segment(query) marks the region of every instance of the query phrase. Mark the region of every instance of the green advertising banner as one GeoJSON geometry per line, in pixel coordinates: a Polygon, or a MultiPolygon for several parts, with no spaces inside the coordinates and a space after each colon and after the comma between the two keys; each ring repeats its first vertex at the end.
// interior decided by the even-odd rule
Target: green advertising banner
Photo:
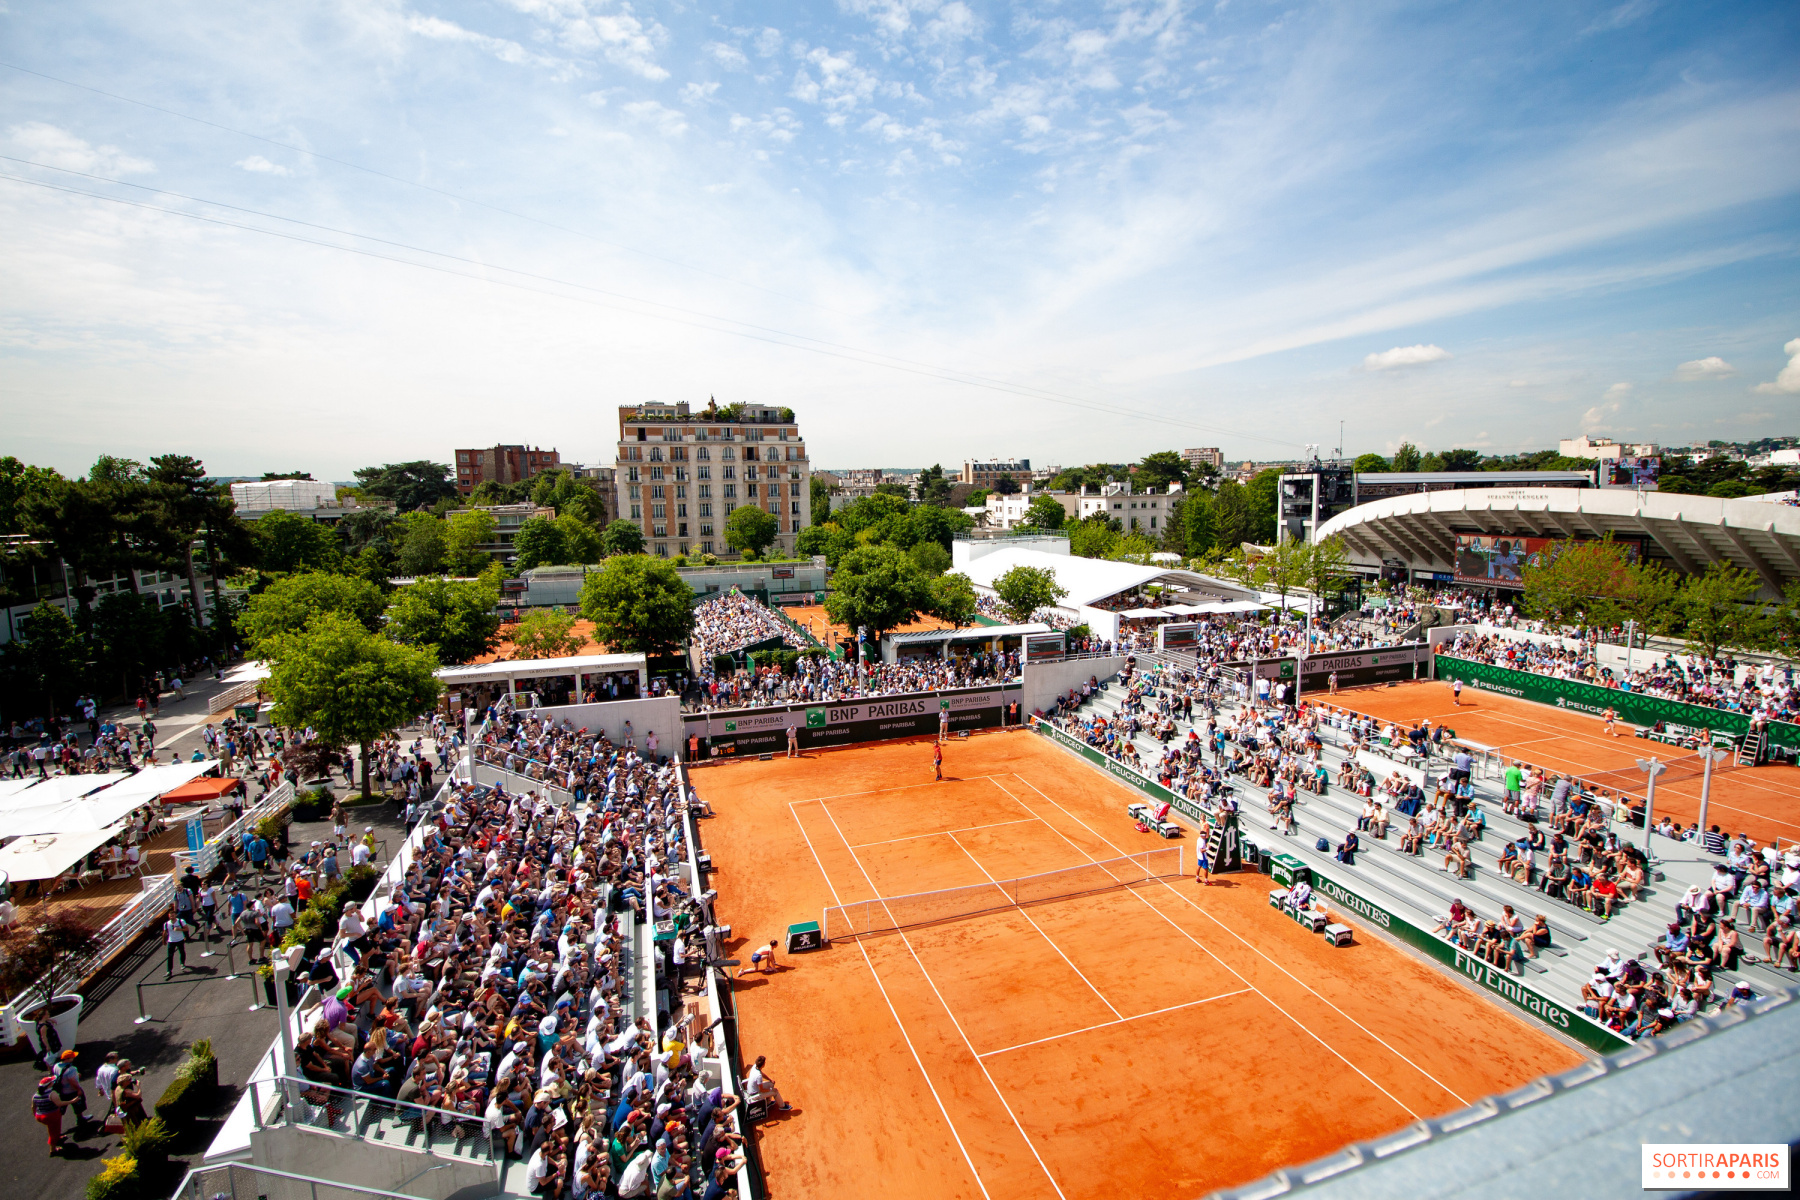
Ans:
{"type": "MultiPolygon", "coordinates": [[[[1443,682],[1458,678],[1470,686],[1559,708],[1598,715],[1611,706],[1622,720],[1641,727],[1661,722],[1709,729],[1741,738],[1748,732],[1749,720],[1746,714],[1698,705],[1570,680],[1548,677],[1440,654],[1435,661],[1436,677],[1443,682]]],[[[1769,722],[1769,744],[1800,749],[1800,726],[1781,722],[1769,722]]]]}
{"type": "Polygon", "coordinates": [[[1628,1048],[1632,1043],[1577,1009],[1537,992],[1519,978],[1463,950],[1458,946],[1325,876],[1315,866],[1310,869],[1314,889],[1350,913],[1450,968],[1521,1010],[1594,1051],[1609,1054],[1628,1048]]]}

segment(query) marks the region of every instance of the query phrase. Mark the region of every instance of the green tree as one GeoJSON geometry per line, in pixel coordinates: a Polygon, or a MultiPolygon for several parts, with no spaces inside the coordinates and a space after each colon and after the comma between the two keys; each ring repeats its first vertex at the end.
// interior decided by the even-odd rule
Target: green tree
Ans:
{"type": "Polygon", "coordinates": [[[522,571],[541,566],[560,564],[567,561],[567,548],[563,531],[554,519],[538,516],[526,519],[519,527],[513,539],[514,558],[511,563],[515,570],[522,571]]]}
{"type": "Polygon", "coordinates": [[[1038,495],[1028,506],[1022,522],[1026,527],[1043,530],[1054,530],[1061,529],[1068,515],[1062,504],[1050,495],[1038,495]]]}
{"type": "Polygon", "coordinates": [[[1215,533],[1215,546],[1229,554],[1244,542],[1252,540],[1253,524],[1249,497],[1244,486],[1237,481],[1228,479],[1221,482],[1214,498],[1212,507],[1215,533]]]}
{"type": "Polygon", "coordinates": [[[372,548],[388,557],[395,556],[406,526],[399,525],[395,515],[381,509],[356,509],[345,514],[337,524],[336,531],[346,554],[355,555],[372,548]]]}
{"type": "Polygon", "coordinates": [[[386,610],[386,632],[394,641],[431,651],[443,665],[465,663],[492,648],[500,622],[496,609],[499,598],[497,585],[491,576],[467,582],[430,575],[398,590],[386,610]]]}
{"type": "Polygon", "coordinates": [[[94,644],[109,673],[116,673],[120,695],[132,696],[134,682],[162,663],[167,625],[158,603],[150,598],[126,592],[116,592],[99,598],[95,610],[92,631],[94,644]]]}
{"type": "Polygon", "coordinates": [[[934,464],[922,471],[918,479],[918,496],[920,503],[942,507],[950,505],[955,480],[946,476],[941,464],[934,464]]]}
{"type": "Polygon", "coordinates": [[[1306,546],[1307,553],[1302,572],[1301,585],[1319,599],[1318,615],[1324,615],[1328,595],[1343,586],[1354,575],[1346,545],[1341,537],[1334,537],[1320,543],[1300,543],[1306,546]]]}
{"type": "Polygon", "coordinates": [[[1524,609],[1532,617],[1567,626],[1609,627],[1624,622],[1623,600],[1632,590],[1633,570],[1624,547],[1608,539],[1587,541],[1557,540],[1536,563],[1527,563],[1522,570],[1524,609]]]}
{"type": "Polygon", "coordinates": [[[1405,441],[1396,449],[1391,461],[1391,470],[1395,472],[1416,472],[1421,469],[1422,455],[1418,448],[1409,441],[1405,441]]]}
{"type": "Polygon", "coordinates": [[[938,575],[930,584],[930,613],[957,629],[972,625],[979,611],[976,592],[968,575],[958,572],[938,575]]]}
{"type": "Polygon", "coordinates": [[[799,554],[809,556],[824,555],[830,568],[835,570],[842,557],[856,546],[855,536],[838,523],[832,522],[824,525],[809,526],[798,534],[796,549],[799,554]]]}
{"type": "Polygon", "coordinates": [[[56,716],[83,688],[87,655],[76,627],[62,608],[41,600],[20,623],[21,637],[5,646],[8,674],[35,694],[42,704],[41,713],[47,718],[56,716]]]}
{"type": "Polygon", "coordinates": [[[280,636],[268,648],[272,670],[265,686],[275,703],[274,718],[285,726],[314,729],[327,746],[359,746],[362,768],[362,795],[370,797],[369,761],[372,742],[434,707],[443,689],[435,674],[438,663],[429,651],[401,644],[368,631],[361,623],[340,614],[324,614],[314,619],[301,631],[280,636]]]}
{"type": "Polygon", "coordinates": [[[401,514],[429,508],[444,500],[454,500],[457,494],[449,465],[422,460],[358,469],[354,473],[358,489],[363,495],[392,501],[401,514]]]}
{"type": "Polygon", "coordinates": [[[445,522],[422,511],[411,511],[402,515],[397,523],[403,531],[397,553],[397,568],[402,575],[416,578],[439,573],[444,569],[448,546],[445,522]]]}
{"type": "Polygon", "coordinates": [[[1277,468],[1269,468],[1257,474],[1244,488],[1244,492],[1249,520],[1249,540],[1261,545],[1269,545],[1275,543],[1277,528],[1277,495],[1281,470],[1277,468]]]}
{"type": "Polygon", "coordinates": [[[1120,524],[1103,512],[1094,512],[1069,527],[1070,553],[1075,556],[1091,558],[1109,558],[1119,544],[1120,524]]]}
{"type": "Polygon", "coordinates": [[[1778,656],[1790,663],[1800,662],[1800,581],[1788,583],[1784,591],[1783,602],[1775,610],[1770,623],[1770,649],[1778,656]]]}
{"type": "Polygon", "coordinates": [[[919,504],[906,511],[903,519],[890,526],[886,532],[887,539],[907,548],[928,541],[934,542],[947,551],[950,549],[957,534],[969,531],[974,525],[974,519],[957,509],[933,505],[919,504]]]}
{"type": "Polygon", "coordinates": [[[485,480],[475,486],[469,497],[469,504],[476,506],[497,506],[523,503],[531,498],[534,488],[533,480],[521,480],[510,483],[502,483],[492,480],[485,480]]]}
{"type": "Polygon", "coordinates": [[[630,520],[620,518],[609,523],[602,536],[603,551],[607,556],[628,555],[636,555],[644,553],[645,541],[641,528],[630,520]]]}
{"type": "Polygon", "coordinates": [[[478,575],[492,560],[482,547],[495,541],[497,523],[492,513],[477,509],[450,514],[445,520],[445,567],[452,574],[462,576],[478,575]]]}
{"type": "Polygon", "coordinates": [[[26,497],[49,490],[64,478],[53,469],[27,465],[13,455],[0,457],[0,534],[17,534],[26,532],[21,506],[26,497]]]}
{"type": "Polygon", "coordinates": [[[1182,504],[1181,514],[1186,543],[1185,554],[1195,558],[1203,558],[1219,543],[1214,512],[1215,502],[1213,495],[1197,492],[1188,497],[1182,504]]]}
{"type": "Polygon", "coordinates": [[[97,591],[90,582],[91,574],[111,557],[114,547],[110,510],[100,489],[84,480],[66,480],[59,477],[41,479],[39,488],[25,494],[20,506],[24,530],[29,536],[49,542],[72,576],[73,592],[80,610],[80,623],[85,626],[90,618],[92,603],[97,591]]]}
{"type": "Polygon", "coordinates": [[[928,583],[913,561],[899,547],[878,544],[857,547],[844,555],[832,579],[832,590],[827,594],[825,606],[833,622],[853,630],[865,629],[871,646],[878,645],[881,634],[916,619],[920,612],[929,610],[933,598],[928,583]]]}
{"type": "Polygon", "coordinates": [[[1385,473],[1390,469],[1388,460],[1380,455],[1372,452],[1360,455],[1352,462],[1353,470],[1359,473],[1385,473]]]}
{"type": "Polygon", "coordinates": [[[1019,565],[1010,569],[995,579],[994,590],[1002,605],[1015,623],[1028,622],[1039,609],[1053,605],[1069,593],[1057,581],[1055,574],[1051,569],[1019,565]]]}
{"type": "Polygon", "coordinates": [[[523,618],[512,632],[511,638],[519,659],[539,659],[572,656],[580,650],[585,640],[583,635],[575,631],[575,618],[557,609],[534,609],[523,618]]]}
{"type": "Polygon", "coordinates": [[[366,580],[347,575],[308,571],[277,579],[263,591],[251,597],[237,625],[247,644],[260,654],[266,644],[301,631],[314,619],[327,614],[348,617],[372,632],[379,629],[385,602],[379,589],[366,580]]]}
{"type": "Polygon", "coordinates": [[[1137,466],[1131,477],[1135,488],[1141,490],[1166,490],[1171,483],[1186,485],[1190,477],[1189,465],[1177,451],[1167,450],[1148,454],[1137,466]]]}
{"type": "Polygon", "coordinates": [[[678,648],[691,633],[693,592],[670,563],[642,555],[619,555],[607,558],[599,570],[587,573],[581,591],[582,614],[595,624],[595,640],[625,652],[668,653],[678,648]]]}
{"type": "Polygon", "coordinates": [[[725,539],[728,545],[748,558],[758,558],[775,542],[779,524],[774,517],[755,505],[745,504],[733,510],[725,523],[725,539]]]}
{"type": "Polygon", "coordinates": [[[1011,495],[1018,494],[1021,489],[1019,483],[1010,476],[1004,476],[995,480],[992,491],[1000,495],[1011,495]]]}
{"type": "Polygon", "coordinates": [[[820,476],[816,474],[810,477],[809,484],[811,524],[816,525],[822,524],[830,519],[830,485],[820,476]]]}
{"type": "Polygon", "coordinates": [[[1756,575],[1721,561],[1712,562],[1703,575],[1689,578],[1681,588],[1672,606],[1685,642],[1694,653],[1716,658],[1722,648],[1759,649],[1771,641],[1770,621],[1753,601],[1761,585],[1756,575]]]}
{"type": "Polygon", "coordinates": [[[953,562],[951,554],[935,541],[920,541],[911,546],[907,552],[921,572],[928,577],[934,578],[944,575],[949,569],[953,562]]]}
{"type": "Polygon", "coordinates": [[[602,535],[589,524],[571,510],[556,519],[556,526],[562,538],[563,546],[562,556],[558,561],[565,564],[589,564],[598,562],[603,556],[602,535]]]}
{"type": "Polygon", "coordinates": [[[340,559],[335,536],[327,527],[289,511],[274,511],[263,516],[253,525],[261,569],[275,573],[286,573],[334,569],[340,559]]]}

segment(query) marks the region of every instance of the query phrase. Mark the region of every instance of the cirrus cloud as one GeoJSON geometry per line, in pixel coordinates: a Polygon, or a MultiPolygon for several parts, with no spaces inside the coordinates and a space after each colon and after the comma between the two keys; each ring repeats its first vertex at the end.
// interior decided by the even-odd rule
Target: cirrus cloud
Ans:
{"type": "Polygon", "coordinates": [[[1383,352],[1368,354],[1363,361],[1363,369],[1367,371],[1379,371],[1423,365],[1448,359],[1452,357],[1450,352],[1434,344],[1417,344],[1412,346],[1396,347],[1383,352]]]}

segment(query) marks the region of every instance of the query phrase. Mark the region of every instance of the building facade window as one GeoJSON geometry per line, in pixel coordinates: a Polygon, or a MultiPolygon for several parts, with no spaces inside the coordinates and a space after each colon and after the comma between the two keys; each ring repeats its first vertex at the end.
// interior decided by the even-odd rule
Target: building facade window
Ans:
{"type": "Polygon", "coordinates": [[[700,517],[709,517],[713,516],[711,503],[702,503],[700,506],[700,517]]]}
{"type": "MultiPolygon", "coordinates": [[[[711,536],[713,533],[713,527],[710,523],[702,522],[700,525],[700,532],[703,537],[711,536]]],[[[710,550],[710,546],[707,548],[710,550]]]]}
{"type": "Polygon", "coordinates": [[[736,484],[724,484],[724,498],[728,500],[736,498],[736,484]]]}

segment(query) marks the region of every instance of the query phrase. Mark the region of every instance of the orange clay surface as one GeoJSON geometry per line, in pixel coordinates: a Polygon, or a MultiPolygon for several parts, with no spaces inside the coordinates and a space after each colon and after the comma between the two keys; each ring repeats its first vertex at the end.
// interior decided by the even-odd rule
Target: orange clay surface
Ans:
{"type": "MultiPolygon", "coordinates": [[[[1267,907],[1268,877],[1248,872],[1202,887],[1186,876],[833,944],[736,983],[744,1055],[768,1055],[767,1073],[793,1106],[756,1129],[773,1197],[1045,1198],[1191,1197],[1306,1161],[1583,1061],[1581,1054],[1405,952],[1370,937],[1338,950],[1267,907]]],[[[692,782],[717,815],[702,826],[737,958],[835,903],[974,884],[1178,845],[1190,864],[1194,844],[1138,833],[1123,809],[1137,797],[1084,761],[1028,732],[986,734],[946,746],[945,782],[933,783],[929,738],[695,770],[692,782]]]]}
{"type": "MultiPolygon", "coordinates": [[[[823,645],[833,645],[855,640],[853,632],[844,625],[834,625],[824,607],[813,605],[801,606],[784,606],[781,611],[800,626],[810,632],[823,645]],[[832,637],[828,639],[827,629],[832,630],[832,637]]],[[[887,632],[904,633],[954,628],[949,623],[933,616],[922,616],[916,620],[887,632]]]]}
{"type": "MultiPolygon", "coordinates": [[[[1351,689],[1311,699],[1409,725],[1423,718],[1455,730],[1458,736],[1494,749],[1525,764],[1590,778],[1609,771],[1601,785],[1641,797],[1644,776],[1635,769],[1635,759],[1652,755],[1676,765],[1656,784],[1656,813],[1670,815],[1685,825],[1697,819],[1703,777],[1685,772],[1696,765],[1699,757],[1683,749],[1635,738],[1635,727],[1619,721],[1617,737],[1608,735],[1600,718],[1464,686],[1460,707],[1454,705],[1448,683],[1420,681],[1385,687],[1351,689]]],[[[1786,764],[1715,770],[1708,805],[1708,824],[1718,824],[1726,834],[1745,833],[1763,843],[1800,841],[1800,770],[1786,764]]]]}
{"type": "MultiPolygon", "coordinates": [[[[470,660],[470,665],[479,665],[516,660],[518,651],[509,635],[514,625],[501,626],[501,637],[489,652],[470,660]]],[[[585,619],[577,619],[570,630],[573,635],[582,639],[581,644],[573,653],[578,656],[601,655],[609,652],[607,648],[594,640],[593,634],[595,627],[593,622],[585,619]]]]}

